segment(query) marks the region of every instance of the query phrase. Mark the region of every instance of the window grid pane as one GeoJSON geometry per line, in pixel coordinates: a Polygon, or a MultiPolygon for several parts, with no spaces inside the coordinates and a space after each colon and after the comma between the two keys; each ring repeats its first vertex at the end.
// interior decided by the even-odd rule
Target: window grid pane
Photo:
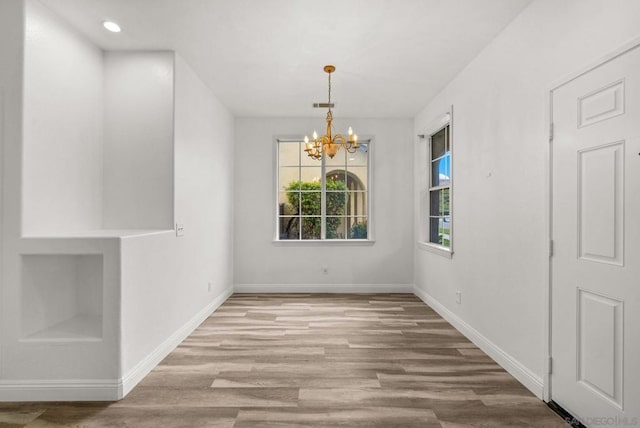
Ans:
{"type": "Polygon", "coordinates": [[[430,216],[450,216],[450,188],[444,188],[430,191],[430,216]]]}
{"type": "Polygon", "coordinates": [[[450,217],[430,217],[430,242],[438,244],[448,248],[450,248],[451,235],[450,234],[451,230],[450,223],[450,217]]]}
{"type": "Polygon", "coordinates": [[[447,146],[446,137],[446,127],[431,136],[431,159],[435,159],[440,157],[444,155],[446,151],[447,146]]]}
{"type": "Polygon", "coordinates": [[[346,158],[347,156],[347,166],[351,167],[352,166],[368,166],[368,160],[369,148],[368,143],[361,143],[355,153],[347,153],[346,158]]]}
{"type": "Polygon", "coordinates": [[[368,239],[368,218],[365,216],[361,217],[351,217],[348,225],[349,231],[349,239],[368,239]]]}
{"type": "Polygon", "coordinates": [[[279,219],[279,239],[284,240],[296,240],[300,238],[300,217],[288,217],[280,216],[279,219]]]}
{"type": "Polygon", "coordinates": [[[327,239],[346,239],[346,233],[345,235],[347,221],[346,217],[342,216],[327,216],[326,223],[326,229],[327,227],[326,236],[327,239]]]}
{"type": "Polygon", "coordinates": [[[444,156],[432,161],[431,164],[431,187],[435,187],[450,184],[450,155],[448,154],[444,156]]]}
{"type": "Polygon", "coordinates": [[[315,217],[302,217],[302,230],[301,228],[302,235],[302,239],[315,239],[313,240],[321,239],[321,219],[320,215],[315,217]]]}

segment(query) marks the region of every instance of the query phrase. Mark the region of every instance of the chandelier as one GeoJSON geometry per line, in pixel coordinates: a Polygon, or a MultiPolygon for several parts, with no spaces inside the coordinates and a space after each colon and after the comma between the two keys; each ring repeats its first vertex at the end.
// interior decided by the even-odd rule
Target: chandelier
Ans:
{"type": "Polygon", "coordinates": [[[358,137],[349,126],[348,133],[347,137],[340,134],[332,135],[332,124],[333,118],[331,109],[333,105],[331,102],[331,75],[335,70],[335,66],[331,65],[325,65],[324,70],[328,75],[328,103],[324,104],[317,104],[313,106],[328,107],[326,119],[326,131],[325,135],[319,137],[315,129],[312,135],[313,141],[309,140],[308,136],[305,135],[304,140],[306,148],[304,150],[312,159],[320,160],[325,152],[331,159],[335,156],[341,146],[350,153],[355,153],[358,148],[358,137]]]}

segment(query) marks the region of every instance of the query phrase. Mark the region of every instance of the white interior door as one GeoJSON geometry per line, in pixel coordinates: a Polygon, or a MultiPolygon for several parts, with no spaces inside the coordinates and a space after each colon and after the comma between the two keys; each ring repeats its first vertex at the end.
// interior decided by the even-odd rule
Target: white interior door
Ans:
{"type": "Polygon", "coordinates": [[[552,274],[551,308],[552,320],[552,350],[551,398],[588,426],[606,425],[611,426],[640,425],[640,48],[636,47],[569,82],[553,91],[553,126],[552,157],[553,161],[552,232],[554,251],[551,264],[552,274]]]}

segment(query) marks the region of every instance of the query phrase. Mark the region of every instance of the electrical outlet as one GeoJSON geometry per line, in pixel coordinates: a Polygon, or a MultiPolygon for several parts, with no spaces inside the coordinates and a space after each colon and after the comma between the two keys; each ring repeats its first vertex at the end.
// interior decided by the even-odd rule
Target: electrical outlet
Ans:
{"type": "Polygon", "coordinates": [[[462,292],[460,291],[456,291],[456,302],[457,304],[461,304],[462,296],[462,292]]]}
{"type": "Polygon", "coordinates": [[[175,227],[177,237],[181,237],[184,236],[184,224],[180,223],[176,223],[176,229],[175,227]]]}
{"type": "Polygon", "coordinates": [[[328,266],[326,265],[325,264],[322,268],[323,275],[324,274],[328,274],[328,266]]]}
{"type": "Polygon", "coordinates": [[[213,287],[213,284],[210,280],[207,285],[207,291],[210,292],[211,292],[213,287]]]}

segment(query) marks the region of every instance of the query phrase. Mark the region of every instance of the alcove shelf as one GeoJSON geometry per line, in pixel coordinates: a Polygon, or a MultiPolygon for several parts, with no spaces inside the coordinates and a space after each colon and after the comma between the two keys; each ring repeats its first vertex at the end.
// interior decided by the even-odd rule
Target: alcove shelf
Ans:
{"type": "Polygon", "coordinates": [[[76,315],[76,316],[48,327],[22,338],[22,342],[64,342],[87,341],[97,341],[102,340],[102,316],[98,315],[76,315]]]}
{"type": "Polygon", "coordinates": [[[21,305],[22,309],[21,340],[32,341],[61,341],[98,340],[102,339],[103,311],[103,256],[99,254],[23,254],[21,258],[22,272],[21,278],[22,284],[21,305]]]}

